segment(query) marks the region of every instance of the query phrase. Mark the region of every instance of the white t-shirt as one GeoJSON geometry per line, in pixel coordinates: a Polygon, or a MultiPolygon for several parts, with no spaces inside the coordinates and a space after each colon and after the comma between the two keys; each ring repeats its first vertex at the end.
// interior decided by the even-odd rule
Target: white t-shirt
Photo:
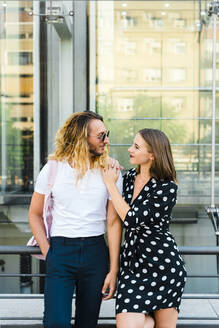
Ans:
{"type": "MultiPolygon", "coordinates": [[[[52,189],[52,193],[54,201],[53,216],[53,220],[51,230],[51,236],[61,236],[73,238],[78,237],[82,237],[97,236],[105,233],[106,209],[107,201],[109,199],[109,194],[102,178],[100,170],[96,169],[88,170],[82,179],[79,179],[76,186],[76,174],[77,170],[72,168],[67,162],[58,162],[58,167],[55,182],[52,189]]],[[[35,191],[41,194],[46,194],[48,190],[49,167],[47,163],[39,173],[35,187],[35,191]]],[[[122,194],[122,176],[121,173],[117,182],[117,187],[122,194]]]]}

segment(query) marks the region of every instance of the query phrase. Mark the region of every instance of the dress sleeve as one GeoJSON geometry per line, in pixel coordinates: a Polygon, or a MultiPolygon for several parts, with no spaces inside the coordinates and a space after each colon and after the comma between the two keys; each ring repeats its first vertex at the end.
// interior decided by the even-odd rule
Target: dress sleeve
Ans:
{"type": "Polygon", "coordinates": [[[48,185],[49,173],[49,169],[48,162],[42,169],[39,174],[36,181],[34,191],[44,195],[47,194],[48,190],[48,185]]]}
{"type": "Polygon", "coordinates": [[[133,203],[130,209],[127,213],[124,222],[124,226],[131,228],[136,228],[143,225],[147,224],[150,220],[155,222],[165,216],[169,216],[171,213],[171,211],[176,202],[177,185],[172,182],[167,182],[162,184],[152,192],[150,196],[147,198],[140,194],[137,198],[138,201],[133,203]]]}

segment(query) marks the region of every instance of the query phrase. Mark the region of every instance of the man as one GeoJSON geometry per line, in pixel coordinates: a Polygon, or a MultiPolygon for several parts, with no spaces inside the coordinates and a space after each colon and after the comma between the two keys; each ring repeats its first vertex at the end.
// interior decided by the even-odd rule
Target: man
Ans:
{"type": "MultiPolygon", "coordinates": [[[[48,159],[57,161],[57,169],[55,182],[52,188],[53,206],[53,216],[50,243],[47,239],[42,218],[43,212],[44,198],[48,191],[48,185],[50,170],[50,161],[42,169],[37,180],[29,211],[29,222],[34,236],[46,260],[45,300],[44,323],[44,328],[71,328],[72,297],[74,292],[76,293],[76,303],[75,324],[76,328],[96,328],[102,298],[106,300],[112,298],[115,290],[118,268],[121,233],[121,224],[103,181],[100,168],[108,166],[109,161],[107,147],[109,143],[109,134],[100,115],[88,111],[73,114],[58,131],[56,137],[56,150],[48,159]],[[107,234],[110,259],[108,268],[108,253],[104,238],[105,228],[105,220],[107,224],[107,234]]],[[[122,189],[122,181],[121,174],[117,184],[121,192],[122,189]]]]}

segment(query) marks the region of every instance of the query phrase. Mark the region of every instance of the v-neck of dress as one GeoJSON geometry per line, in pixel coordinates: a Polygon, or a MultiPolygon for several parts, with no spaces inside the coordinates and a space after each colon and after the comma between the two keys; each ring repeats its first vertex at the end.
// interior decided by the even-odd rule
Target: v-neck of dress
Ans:
{"type": "Polygon", "coordinates": [[[133,204],[138,198],[141,194],[145,187],[152,181],[153,177],[150,178],[145,185],[143,185],[142,189],[140,191],[133,200],[134,188],[135,188],[134,184],[137,176],[137,172],[135,170],[135,175],[133,177],[133,183],[132,181],[133,185],[132,192],[131,196],[132,194],[130,206],[134,205],[133,204]]]}

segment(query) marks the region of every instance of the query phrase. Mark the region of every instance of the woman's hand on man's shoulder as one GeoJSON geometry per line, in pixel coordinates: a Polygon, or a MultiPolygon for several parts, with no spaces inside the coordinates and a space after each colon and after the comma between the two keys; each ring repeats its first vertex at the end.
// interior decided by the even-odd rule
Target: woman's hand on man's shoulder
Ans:
{"type": "Polygon", "coordinates": [[[119,161],[113,158],[109,157],[108,162],[109,166],[110,164],[112,168],[117,168],[115,169],[123,170],[124,168],[124,167],[120,165],[119,161]]]}

